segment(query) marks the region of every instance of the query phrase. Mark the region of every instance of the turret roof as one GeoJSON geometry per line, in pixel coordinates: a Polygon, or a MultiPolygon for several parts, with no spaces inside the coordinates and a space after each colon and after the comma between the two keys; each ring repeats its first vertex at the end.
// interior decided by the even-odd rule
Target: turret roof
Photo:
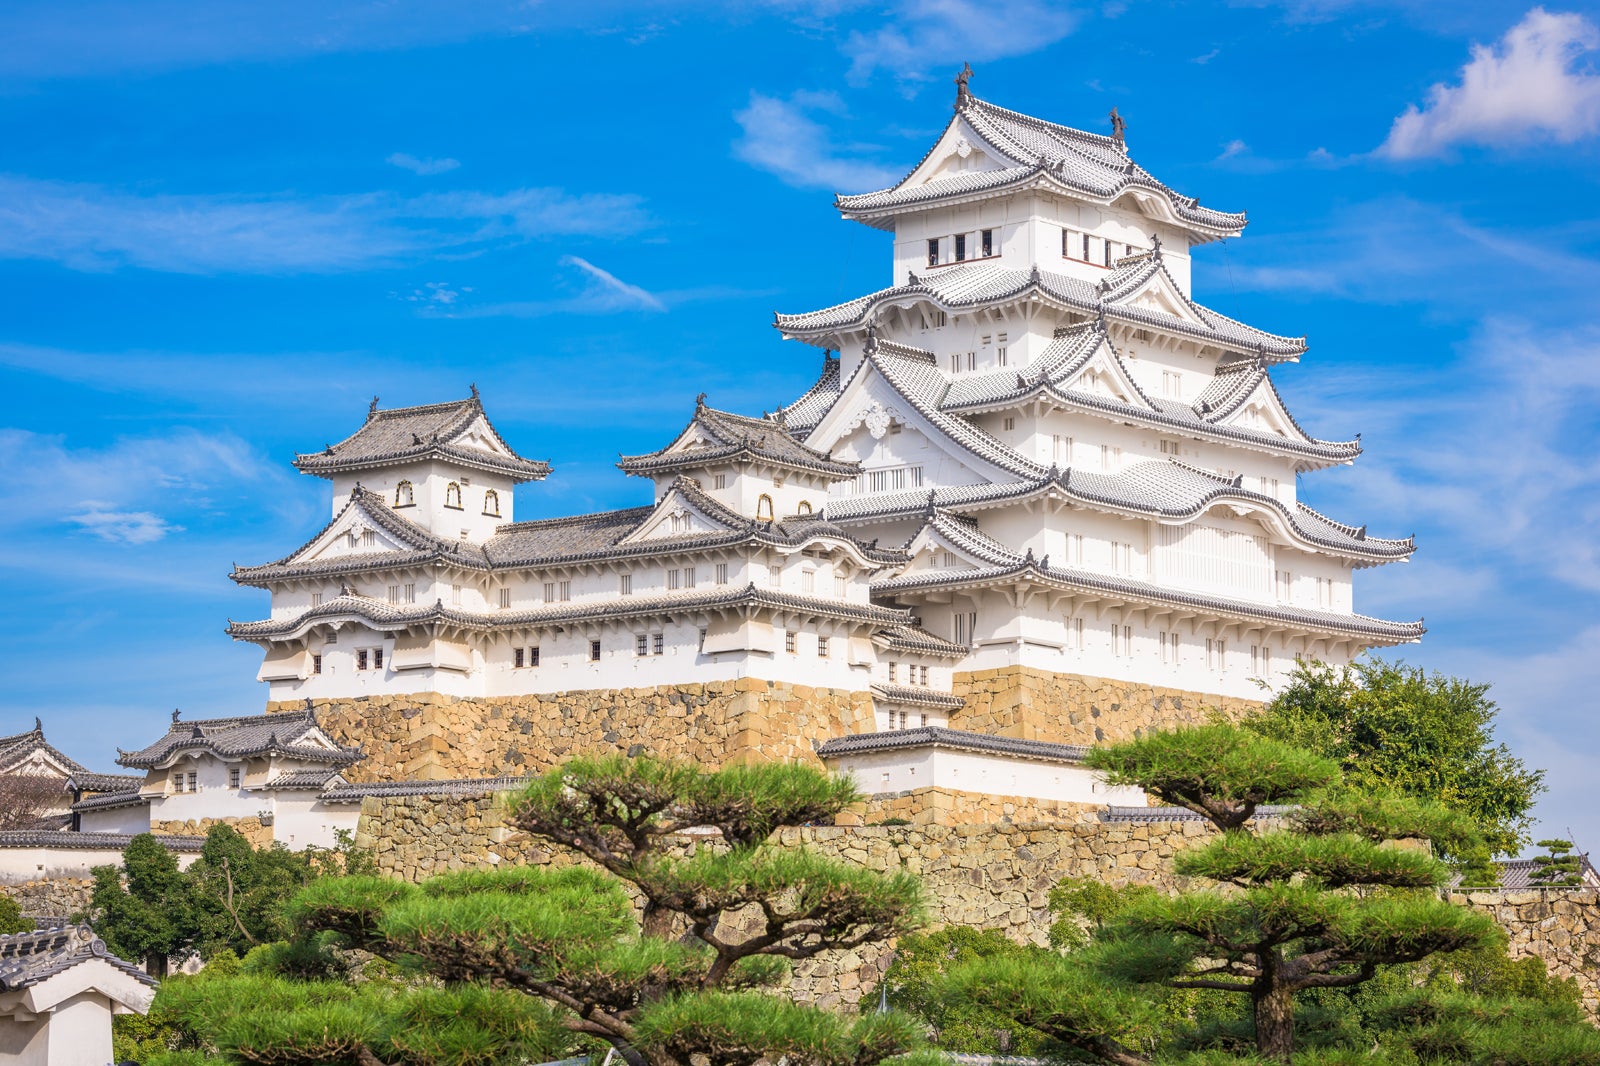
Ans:
{"type": "Polygon", "coordinates": [[[798,399],[793,403],[781,408],[779,413],[785,425],[793,431],[805,433],[817,425],[838,397],[842,386],[840,359],[833,351],[825,351],[823,368],[817,381],[798,399]]]}
{"type": "MultiPolygon", "coordinates": [[[[894,286],[821,310],[797,314],[775,314],[774,325],[786,335],[837,347],[841,338],[866,330],[884,307],[903,306],[919,298],[946,311],[959,312],[1015,302],[1026,297],[1038,297],[1067,310],[1194,339],[1224,349],[1253,353],[1273,361],[1296,358],[1307,349],[1305,339],[1276,335],[1251,327],[1189,300],[1195,321],[1119,299],[1136,287],[1123,284],[1114,295],[1089,282],[1056,272],[1005,267],[991,262],[974,262],[939,268],[922,275],[912,275],[907,284],[894,286]]],[[[1136,264],[1142,272],[1163,269],[1157,258],[1146,255],[1136,264]]]]}
{"type": "MultiPolygon", "coordinates": [[[[1109,204],[1129,193],[1143,193],[1162,202],[1173,221],[1203,239],[1238,235],[1246,224],[1245,214],[1216,211],[1174,191],[1132,160],[1120,140],[1023,115],[963,93],[951,124],[963,122],[990,150],[990,154],[1005,165],[998,169],[972,171],[911,185],[909,181],[922,169],[928,155],[896,186],[874,192],[836,197],[836,205],[843,215],[885,229],[893,229],[895,215],[912,209],[1015,188],[1038,185],[1074,198],[1109,204]]],[[[928,154],[946,138],[944,132],[928,154]]]]}
{"type": "Polygon", "coordinates": [[[167,732],[155,742],[135,752],[120,752],[118,762],[131,768],[150,769],[160,767],[184,752],[205,752],[229,761],[265,755],[282,755],[341,766],[349,765],[364,757],[360,749],[338,745],[322,731],[314,710],[308,706],[303,713],[271,714],[188,721],[181,720],[176,712],[167,732]]]}
{"type": "Polygon", "coordinates": [[[328,478],[332,475],[430,459],[438,459],[512,477],[517,481],[540,480],[551,471],[547,462],[524,459],[510,448],[488,421],[475,387],[469,399],[414,407],[380,410],[375,397],[365,423],[352,435],[320,452],[296,455],[295,466],[305,473],[328,478]],[[481,422],[493,447],[464,444],[471,430],[481,422]]]}
{"type": "Polygon", "coordinates": [[[859,463],[834,460],[827,454],[808,447],[793,436],[781,421],[737,415],[707,407],[703,395],[697,401],[695,412],[689,424],[667,447],[648,454],[622,457],[617,466],[629,474],[650,475],[669,471],[700,468],[712,463],[758,461],[795,469],[828,475],[834,478],[849,478],[860,472],[859,463]]]}

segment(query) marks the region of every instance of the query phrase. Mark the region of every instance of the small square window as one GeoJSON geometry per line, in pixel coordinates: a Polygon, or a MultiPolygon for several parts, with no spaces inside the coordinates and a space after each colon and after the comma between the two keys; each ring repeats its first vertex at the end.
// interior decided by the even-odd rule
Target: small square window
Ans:
{"type": "Polygon", "coordinates": [[[625,596],[630,596],[632,593],[632,574],[621,574],[619,577],[619,594],[625,596]]]}
{"type": "Polygon", "coordinates": [[[660,633],[655,633],[652,638],[652,654],[659,656],[664,654],[664,634],[660,633]]]}
{"type": "Polygon", "coordinates": [[[727,583],[728,579],[728,564],[724,563],[718,563],[715,567],[715,580],[717,585],[723,585],[727,583]]]}
{"type": "Polygon", "coordinates": [[[320,675],[322,672],[322,655],[315,653],[312,657],[312,675],[320,675]]]}
{"type": "Polygon", "coordinates": [[[594,662],[599,662],[601,655],[601,640],[595,639],[590,641],[589,652],[589,661],[594,662]]]}
{"type": "Polygon", "coordinates": [[[529,667],[538,667],[540,664],[540,646],[533,646],[528,649],[529,663],[529,667]]]}
{"type": "Polygon", "coordinates": [[[384,653],[382,648],[373,649],[373,661],[374,669],[382,670],[384,661],[384,653]]]}
{"type": "Polygon", "coordinates": [[[238,789],[241,785],[241,770],[235,767],[229,769],[229,787],[233,789],[238,789]]]}
{"type": "Polygon", "coordinates": [[[724,474],[718,474],[714,476],[714,488],[718,490],[722,490],[727,488],[727,476],[724,474]]]}
{"type": "Polygon", "coordinates": [[[525,664],[525,649],[521,647],[516,647],[513,653],[513,664],[514,668],[522,668],[525,664]]]}
{"type": "Polygon", "coordinates": [[[827,658],[830,652],[830,638],[820,635],[817,639],[817,653],[818,657],[827,658]]]}
{"type": "Polygon", "coordinates": [[[502,587],[499,591],[499,605],[500,609],[509,609],[511,606],[511,589],[507,587],[502,587]]]}
{"type": "Polygon", "coordinates": [[[785,633],[785,652],[793,654],[796,650],[796,644],[797,636],[795,632],[790,631],[785,633]]]}
{"type": "Polygon", "coordinates": [[[645,656],[649,654],[649,638],[648,634],[641,633],[636,635],[636,655],[641,656],[645,656]]]}
{"type": "Polygon", "coordinates": [[[364,670],[368,669],[368,649],[358,649],[356,653],[356,666],[357,670],[364,670]]]}
{"type": "Polygon", "coordinates": [[[313,607],[320,606],[323,601],[323,594],[320,592],[313,592],[311,595],[311,604],[313,607]]]}

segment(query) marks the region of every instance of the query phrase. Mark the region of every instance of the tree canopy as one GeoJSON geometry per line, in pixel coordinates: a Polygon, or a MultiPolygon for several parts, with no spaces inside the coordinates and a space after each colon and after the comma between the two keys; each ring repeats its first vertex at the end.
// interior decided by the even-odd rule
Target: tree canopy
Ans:
{"type": "Polygon", "coordinates": [[[1493,730],[1498,708],[1487,694],[1490,687],[1383,660],[1366,660],[1340,669],[1319,663],[1298,664],[1288,684],[1261,713],[1244,723],[1255,733],[1336,760],[1347,786],[1393,791],[1425,799],[1471,818],[1493,854],[1514,854],[1527,844],[1533,803],[1545,789],[1543,771],[1530,769],[1503,744],[1495,742],[1493,730]]]}

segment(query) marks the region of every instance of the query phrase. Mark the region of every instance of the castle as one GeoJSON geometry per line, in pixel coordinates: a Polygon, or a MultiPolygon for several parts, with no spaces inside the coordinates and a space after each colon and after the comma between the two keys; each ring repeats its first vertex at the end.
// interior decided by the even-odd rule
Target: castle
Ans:
{"type": "Polygon", "coordinates": [[[228,625],[233,638],[261,646],[269,714],[293,713],[336,751],[361,747],[361,763],[290,765],[298,787],[532,773],[577,752],[650,750],[712,764],[748,758],[809,758],[850,773],[877,797],[938,792],[950,818],[975,817],[996,796],[1032,810],[1141,800],[1103,786],[1079,766],[1085,746],[1252,705],[1302,658],[1344,664],[1368,648],[1418,640],[1423,626],[1356,614],[1351,580],[1356,569],[1409,559],[1414,546],[1320,514],[1297,499],[1298,475],[1355,461],[1361,444],[1310,437],[1285,407],[1270,370],[1305,353],[1305,339],[1266,332],[1198,304],[1191,295],[1191,250],[1242,233],[1246,219],[1177,193],[1132,161],[1119,118],[1109,138],[1026,116],[972,97],[962,77],[952,119],[921,161],[894,188],[836,198],[842,217],[893,234],[890,285],[830,308],[775,317],[782,336],[823,350],[821,374],[805,394],[760,418],[719,411],[700,396],[680,433],[656,452],[622,458],[622,472],[651,482],[650,504],[611,512],[516,522],[514,491],[551,473],[499,434],[480,397],[393,410],[374,402],[355,432],[294,465],[331,483],[331,521],[282,560],[234,570],[235,582],[271,592],[269,616],[228,625]]]}

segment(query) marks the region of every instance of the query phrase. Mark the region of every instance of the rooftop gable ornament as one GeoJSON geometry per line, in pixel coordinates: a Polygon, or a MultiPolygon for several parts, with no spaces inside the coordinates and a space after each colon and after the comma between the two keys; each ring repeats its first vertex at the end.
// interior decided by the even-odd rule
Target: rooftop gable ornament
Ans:
{"type": "Polygon", "coordinates": [[[957,96],[955,107],[958,111],[971,101],[972,97],[969,90],[968,83],[973,73],[970,63],[964,62],[963,68],[954,79],[957,89],[957,96]]]}
{"type": "Polygon", "coordinates": [[[1112,140],[1119,149],[1125,149],[1125,138],[1126,122],[1120,115],[1116,107],[1113,107],[1109,114],[1112,130],[1112,140]]]}

